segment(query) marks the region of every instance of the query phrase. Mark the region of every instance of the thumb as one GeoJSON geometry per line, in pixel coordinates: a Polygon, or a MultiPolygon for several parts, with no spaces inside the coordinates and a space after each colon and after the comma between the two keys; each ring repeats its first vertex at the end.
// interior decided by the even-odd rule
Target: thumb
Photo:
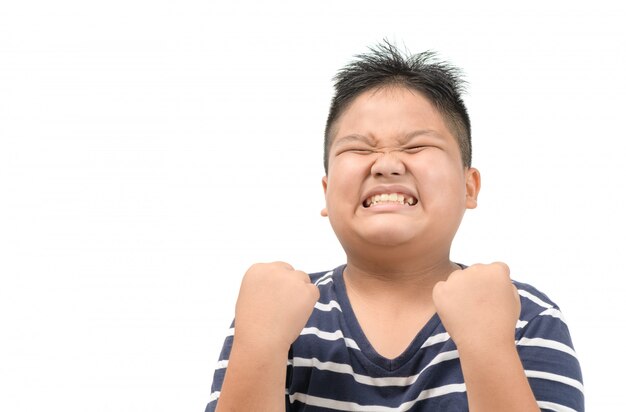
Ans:
{"type": "Polygon", "coordinates": [[[438,298],[443,292],[443,289],[445,285],[445,281],[438,281],[434,286],[432,290],[432,295],[435,305],[437,304],[438,298]]]}
{"type": "Polygon", "coordinates": [[[316,301],[320,298],[320,292],[318,286],[313,283],[308,283],[307,285],[309,288],[316,301]]]}

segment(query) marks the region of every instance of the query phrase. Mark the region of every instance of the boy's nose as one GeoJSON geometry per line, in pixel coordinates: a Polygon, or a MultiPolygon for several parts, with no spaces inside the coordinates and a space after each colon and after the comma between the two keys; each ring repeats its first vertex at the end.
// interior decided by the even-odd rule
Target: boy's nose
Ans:
{"type": "Polygon", "coordinates": [[[377,176],[386,176],[401,175],[405,173],[406,169],[404,164],[394,151],[390,151],[388,152],[382,152],[377,155],[376,159],[372,165],[371,170],[371,174],[376,177],[377,176]]]}

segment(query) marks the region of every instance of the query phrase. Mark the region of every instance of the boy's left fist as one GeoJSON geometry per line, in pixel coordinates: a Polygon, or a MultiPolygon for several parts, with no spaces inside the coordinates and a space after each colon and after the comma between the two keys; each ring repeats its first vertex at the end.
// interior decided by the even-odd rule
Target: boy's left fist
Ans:
{"type": "Polygon", "coordinates": [[[445,328],[459,349],[464,348],[484,348],[496,345],[514,345],[516,324],[519,317],[521,308],[519,296],[517,290],[511,281],[509,268],[506,264],[499,262],[489,264],[476,264],[465,269],[452,272],[446,281],[439,281],[433,289],[433,299],[436,310],[445,328]]]}

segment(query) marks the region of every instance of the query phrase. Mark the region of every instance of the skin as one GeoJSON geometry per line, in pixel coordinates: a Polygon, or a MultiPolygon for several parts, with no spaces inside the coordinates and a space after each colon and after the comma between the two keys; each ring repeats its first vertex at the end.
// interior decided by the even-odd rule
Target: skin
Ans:
{"type": "Polygon", "coordinates": [[[237,302],[235,315],[236,321],[233,345],[225,378],[218,403],[217,411],[241,411],[276,412],[285,410],[285,371],[289,348],[305,325],[319,296],[319,292],[306,273],[294,270],[292,266],[283,262],[254,264],[244,275],[237,302]]]}
{"type": "MultiPolygon", "coordinates": [[[[423,325],[436,311],[458,349],[471,412],[539,411],[521,364],[514,342],[515,325],[520,313],[519,297],[510,280],[508,267],[504,264],[474,265],[463,271],[449,259],[450,246],[466,209],[476,208],[481,176],[476,169],[463,167],[459,146],[439,112],[418,92],[399,87],[388,87],[366,92],[357,97],[337,121],[330,151],[328,173],[322,180],[326,203],[322,215],[327,216],[347,255],[347,264],[344,274],[348,295],[358,320],[372,346],[382,355],[391,358],[400,354],[423,325]],[[413,195],[417,201],[416,205],[382,204],[364,208],[365,197],[377,191],[400,192],[413,195]]],[[[218,411],[284,411],[285,365],[289,348],[305,325],[320,294],[307,275],[282,262],[252,265],[244,277],[236,308],[236,325],[232,350],[218,406],[218,411]]]]}

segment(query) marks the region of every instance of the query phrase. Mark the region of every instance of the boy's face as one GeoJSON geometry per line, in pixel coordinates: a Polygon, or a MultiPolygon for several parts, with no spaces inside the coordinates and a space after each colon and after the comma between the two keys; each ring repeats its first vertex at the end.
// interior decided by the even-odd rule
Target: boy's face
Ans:
{"type": "Polygon", "coordinates": [[[480,178],[477,169],[463,167],[459,146],[440,114],[427,99],[418,92],[401,87],[388,87],[378,90],[367,91],[360,95],[336,121],[334,138],[330,148],[328,174],[322,179],[327,207],[321,214],[327,215],[339,240],[348,254],[375,253],[386,247],[408,246],[407,252],[422,250],[434,254],[449,253],[450,246],[466,208],[474,208],[480,186],[480,178]]]}

